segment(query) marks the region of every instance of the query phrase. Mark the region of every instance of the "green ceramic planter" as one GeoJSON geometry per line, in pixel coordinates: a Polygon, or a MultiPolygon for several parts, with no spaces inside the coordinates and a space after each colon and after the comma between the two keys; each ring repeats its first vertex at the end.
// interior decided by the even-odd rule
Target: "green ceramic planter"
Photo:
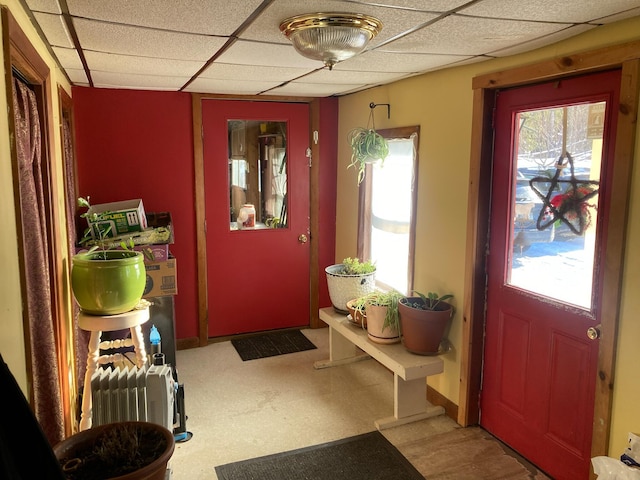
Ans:
{"type": "Polygon", "coordinates": [[[74,296],[81,309],[86,313],[96,315],[113,315],[122,313],[132,310],[139,302],[143,294],[146,281],[146,274],[142,252],[119,250],[110,250],[105,252],[107,260],[98,259],[98,252],[77,254],[72,259],[72,268],[71,277],[74,296]]]}

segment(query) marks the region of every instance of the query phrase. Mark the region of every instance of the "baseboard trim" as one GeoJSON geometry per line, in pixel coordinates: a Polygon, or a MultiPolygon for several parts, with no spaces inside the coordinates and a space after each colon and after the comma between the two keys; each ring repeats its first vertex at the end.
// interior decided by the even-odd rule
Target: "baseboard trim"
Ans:
{"type": "Polygon", "coordinates": [[[433,405],[438,406],[442,406],[445,410],[445,415],[457,422],[458,420],[458,405],[453,402],[428,385],[427,386],[427,400],[433,405]]]}
{"type": "Polygon", "coordinates": [[[190,337],[186,338],[176,339],[176,350],[183,350],[187,349],[196,348],[200,346],[199,339],[198,337],[190,337]]]}

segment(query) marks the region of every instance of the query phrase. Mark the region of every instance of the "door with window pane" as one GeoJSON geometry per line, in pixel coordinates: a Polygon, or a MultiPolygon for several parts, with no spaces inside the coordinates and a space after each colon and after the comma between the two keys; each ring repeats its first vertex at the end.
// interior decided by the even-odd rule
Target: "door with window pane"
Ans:
{"type": "Polygon", "coordinates": [[[205,99],[202,104],[204,173],[206,218],[208,331],[210,337],[305,326],[309,323],[309,160],[306,155],[309,135],[309,110],[306,104],[205,99]]]}
{"type": "Polygon", "coordinates": [[[620,72],[614,71],[500,92],[497,99],[495,152],[488,265],[487,315],[480,424],[556,479],[588,478],[589,473],[598,350],[597,329],[602,313],[600,307],[602,270],[600,259],[604,258],[613,153],[620,72]]]}

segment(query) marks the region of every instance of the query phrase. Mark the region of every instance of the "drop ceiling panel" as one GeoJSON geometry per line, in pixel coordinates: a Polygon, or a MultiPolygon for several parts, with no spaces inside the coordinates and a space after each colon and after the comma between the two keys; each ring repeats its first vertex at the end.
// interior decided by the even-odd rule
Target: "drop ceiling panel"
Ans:
{"type": "Polygon", "coordinates": [[[79,56],[75,49],[71,48],[52,47],[53,51],[60,62],[65,69],[70,69],[83,70],[83,66],[79,56]]]}
{"type": "Polygon", "coordinates": [[[115,0],[103,1],[67,0],[70,13],[75,16],[118,23],[150,27],[172,31],[189,32],[213,35],[230,36],[254,10],[261,4],[262,0],[243,0],[239,1],[227,0],[183,0],[179,1],[165,0],[115,0]]]}
{"type": "Polygon", "coordinates": [[[371,45],[373,46],[418,25],[422,24],[437,17],[437,14],[411,10],[380,7],[364,4],[334,0],[313,0],[301,2],[300,0],[276,0],[245,32],[241,34],[240,38],[277,43],[288,43],[288,39],[279,31],[279,25],[284,19],[296,15],[318,12],[347,12],[367,14],[380,19],[383,23],[383,27],[380,33],[372,40],[371,45]]]}
{"type": "Polygon", "coordinates": [[[554,33],[569,26],[568,24],[517,21],[468,17],[453,15],[416,32],[409,37],[402,38],[381,47],[384,51],[441,54],[480,55],[554,33]]]}
{"type": "Polygon", "coordinates": [[[308,75],[299,81],[306,83],[320,83],[357,84],[388,83],[406,75],[406,73],[390,72],[364,71],[354,71],[335,68],[332,70],[322,69],[308,75]]]}
{"type": "Polygon", "coordinates": [[[81,69],[66,68],[65,71],[68,76],[70,81],[75,85],[85,86],[89,86],[89,82],[86,75],[85,70],[81,69]]]}
{"type": "Polygon", "coordinates": [[[59,4],[57,0],[27,0],[26,2],[30,9],[34,12],[44,12],[58,14],[62,13],[59,4]]]}
{"type": "Polygon", "coordinates": [[[484,0],[464,9],[464,14],[507,19],[532,20],[554,22],[577,23],[586,22],[603,17],[613,11],[624,11],[638,6],[637,0],[580,0],[580,8],[576,8],[575,2],[552,0],[510,0],[506,2],[502,0],[484,0]]]}
{"type": "Polygon", "coordinates": [[[375,50],[360,55],[346,61],[340,63],[334,66],[334,70],[366,71],[372,68],[377,72],[413,73],[432,70],[456,63],[471,58],[470,56],[458,55],[405,54],[386,52],[375,50]]]}
{"type": "Polygon", "coordinates": [[[85,57],[88,65],[91,71],[97,70],[98,71],[118,73],[129,73],[162,76],[172,76],[181,77],[194,75],[202,66],[201,62],[156,58],[131,56],[99,52],[87,51],[85,57]]]}
{"type": "Polygon", "coordinates": [[[256,95],[264,91],[273,89],[283,82],[274,82],[259,80],[237,80],[239,79],[225,80],[204,78],[200,77],[186,87],[184,91],[190,92],[209,93],[227,94],[256,95]]]}
{"type": "Polygon", "coordinates": [[[640,16],[640,7],[634,8],[618,14],[611,15],[598,19],[599,23],[607,24],[630,18],[637,16],[640,16]]]}
{"type": "Polygon", "coordinates": [[[36,19],[51,46],[55,46],[73,48],[74,46],[62,16],[45,13],[33,13],[36,19]]]}
{"type": "Polygon", "coordinates": [[[176,77],[162,76],[142,75],[95,71],[91,71],[92,79],[96,87],[109,88],[141,89],[156,90],[165,90],[176,91],[189,80],[189,77],[176,77]]]}
{"type": "Polygon", "coordinates": [[[300,68],[311,70],[323,66],[321,62],[305,58],[298,54],[291,44],[282,45],[244,41],[240,40],[235,42],[232,46],[216,59],[222,63],[248,65],[300,68]]]}
{"type": "Polygon", "coordinates": [[[346,94],[427,72],[530,51],[579,34],[602,24],[640,16],[640,0],[273,0],[113,0],[105,1],[73,0],[19,0],[37,24],[72,83],[87,86],[90,77],[97,87],[173,90],[199,91],[206,93],[320,96],[346,94]],[[363,13],[378,17],[383,23],[383,29],[362,54],[338,64],[330,71],[319,62],[302,57],[279,31],[280,22],[291,15],[330,11],[363,13]],[[81,48],[88,67],[86,71],[75,48],[81,48]],[[74,29],[79,45],[73,44],[74,29]],[[238,40],[230,38],[236,32],[238,40]],[[207,64],[207,69],[195,76],[207,64]]]}
{"type": "Polygon", "coordinates": [[[567,28],[558,32],[526,42],[522,44],[497,50],[492,52],[488,52],[490,55],[498,57],[503,57],[520,53],[543,47],[550,44],[555,43],[573,36],[587,31],[597,27],[594,25],[586,24],[582,24],[567,28]]]}
{"type": "Polygon", "coordinates": [[[284,86],[266,92],[267,95],[301,96],[324,97],[334,95],[338,95],[361,89],[363,85],[350,85],[330,84],[318,83],[320,84],[292,82],[284,86]]]}
{"type": "Polygon", "coordinates": [[[82,49],[104,52],[117,53],[127,55],[187,60],[207,61],[227,40],[223,37],[210,37],[201,35],[170,32],[139,27],[110,24],[94,20],[74,19],[74,23],[82,49]]]}
{"type": "Polygon", "coordinates": [[[241,79],[252,81],[282,82],[291,80],[307,74],[314,70],[311,68],[293,68],[281,67],[228,64],[215,62],[200,74],[200,78],[235,81],[241,79]]]}

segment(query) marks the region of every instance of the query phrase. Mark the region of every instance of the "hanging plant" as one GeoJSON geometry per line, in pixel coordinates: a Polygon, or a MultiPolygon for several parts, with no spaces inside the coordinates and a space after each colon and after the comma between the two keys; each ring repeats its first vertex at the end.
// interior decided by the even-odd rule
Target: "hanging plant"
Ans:
{"type": "Polygon", "coordinates": [[[348,135],[348,141],[352,149],[351,162],[347,168],[353,167],[358,171],[357,184],[360,185],[365,175],[366,164],[380,162],[381,166],[389,153],[389,149],[387,140],[375,131],[375,126],[373,120],[373,109],[371,109],[369,120],[371,128],[367,124],[367,128],[357,127],[350,131],[348,135]]]}

